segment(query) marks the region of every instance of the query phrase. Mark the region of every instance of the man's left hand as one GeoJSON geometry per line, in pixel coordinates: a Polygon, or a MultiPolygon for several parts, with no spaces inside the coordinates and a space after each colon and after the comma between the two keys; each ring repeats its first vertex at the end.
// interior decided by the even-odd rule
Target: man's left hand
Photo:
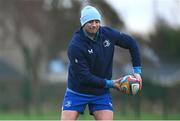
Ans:
{"type": "Polygon", "coordinates": [[[140,74],[136,73],[133,74],[138,81],[140,81],[140,89],[142,89],[142,79],[140,74]]]}

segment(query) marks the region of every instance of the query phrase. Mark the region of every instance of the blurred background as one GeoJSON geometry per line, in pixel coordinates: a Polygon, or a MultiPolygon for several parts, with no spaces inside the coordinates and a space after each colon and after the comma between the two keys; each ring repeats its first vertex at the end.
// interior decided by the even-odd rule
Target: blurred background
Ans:
{"type": "MultiPolygon", "coordinates": [[[[131,35],[139,42],[142,59],[142,67],[143,89],[139,95],[135,96],[130,96],[124,95],[119,92],[112,90],[115,113],[115,119],[180,119],[180,98],[179,94],[180,90],[180,17],[180,0],[92,0],[0,0],[0,119],[58,119],[61,111],[61,105],[66,87],[68,60],[66,52],[68,44],[74,31],[80,27],[79,21],[81,8],[88,4],[93,5],[99,9],[103,16],[102,25],[110,26],[127,33],[131,35]]],[[[128,51],[117,47],[115,50],[114,60],[113,79],[130,73],[132,69],[131,60],[128,51]]],[[[93,119],[87,112],[79,119],[93,119]]]]}

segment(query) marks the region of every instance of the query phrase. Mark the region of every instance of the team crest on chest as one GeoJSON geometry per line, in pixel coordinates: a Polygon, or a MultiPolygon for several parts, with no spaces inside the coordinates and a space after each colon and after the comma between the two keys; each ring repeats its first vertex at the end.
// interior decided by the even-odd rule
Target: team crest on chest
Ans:
{"type": "Polygon", "coordinates": [[[88,49],[88,53],[91,54],[93,53],[93,49],[88,49]]]}
{"type": "Polygon", "coordinates": [[[109,47],[111,43],[110,42],[109,40],[105,40],[103,43],[104,47],[109,47]]]}

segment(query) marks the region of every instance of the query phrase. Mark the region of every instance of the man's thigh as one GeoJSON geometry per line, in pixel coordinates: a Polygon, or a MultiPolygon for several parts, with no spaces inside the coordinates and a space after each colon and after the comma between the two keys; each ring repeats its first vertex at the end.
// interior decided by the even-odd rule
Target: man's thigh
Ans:
{"type": "Polygon", "coordinates": [[[73,93],[71,92],[66,92],[63,103],[62,107],[62,111],[76,111],[80,113],[83,113],[87,104],[88,104],[88,100],[86,99],[87,98],[73,93]]]}
{"type": "Polygon", "coordinates": [[[99,111],[106,110],[113,111],[112,98],[110,93],[105,94],[100,96],[97,96],[93,98],[92,99],[90,103],[88,104],[90,112],[90,114],[94,114],[95,111],[99,111]]]}
{"type": "Polygon", "coordinates": [[[77,120],[78,116],[79,116],[79,112],[75,111],[66,110],[62,111],[60,120],[61,119],[62,120],[77,120]]]}
{"type": "Polygon", "coordinates": [[[93,114],[96,120],[113,120],[113,111],[111,110],[99,110],[94,112],[93,113],[93,114]]]}

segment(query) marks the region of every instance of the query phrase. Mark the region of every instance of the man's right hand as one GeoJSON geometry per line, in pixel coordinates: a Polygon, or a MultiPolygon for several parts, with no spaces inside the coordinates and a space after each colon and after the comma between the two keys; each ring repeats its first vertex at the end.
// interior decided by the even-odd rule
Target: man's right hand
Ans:
{"type": "Polygon", "coordinates": [[[113,80],[113,88],[117,89],[119,92],[121,88],[120,87],[120,82],[122,78],[118,78],[118,79],[113,80]]]}

